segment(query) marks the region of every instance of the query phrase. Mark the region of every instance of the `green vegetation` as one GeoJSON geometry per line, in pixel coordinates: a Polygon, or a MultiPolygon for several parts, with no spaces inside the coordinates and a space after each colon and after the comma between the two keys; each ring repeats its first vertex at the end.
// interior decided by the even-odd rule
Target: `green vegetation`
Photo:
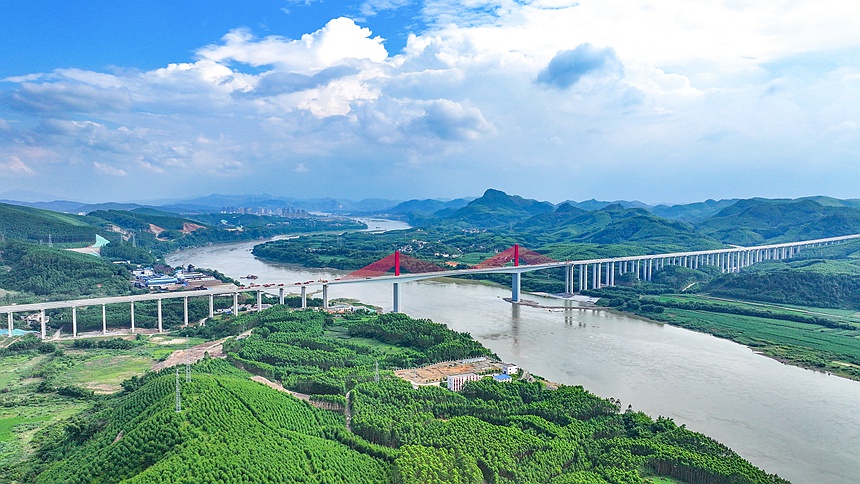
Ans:
{"type": "Polygon", "coordinates": [[[9,240],[18,240],[33,243],[79,244],[83,242],[92,243],[99,228],[86,218],[81,216],[65,214],[51,211],[0,203],[0,241],[9,240]]]}
{"type": "Polygon", "coordinates": [[[344,394],[357,383],[374,379],[377,364],[384,368],[412,367],[434,362],[488,355],[488,351],[466,334],[450,331],[445,326],[426,320],[414,320],[403,314],[388,314],[376,316],[354,315],[339,319],[339,326],[332,328],[333,320],[315,312],[290,313],[286,308],[274,307],[255,318],[247,317],[257,328],[250,337],[224,344],[229,359],[244,368],[281,381],[286,388],[305,393],[318,394],[344,394]],[[366,344],[365,339],[375,340],[375,344],[366,344]],[[342,338],[345,331],[349,338],[342,338]],[[327,327],[334,330],[326,332],[327,327]]]}
{"type": "MultiPolygon", "coordinates": [[[[49,296],[56,299],[95,297],[133,293],[129,281],[132,275],[125,267],[88,255],[37,245],[14,241],[0,242],[0,287],[37,296],[49,296]]],[[[17,298],[7,295],[3,303],[24,302],[17,298]]]]}
{"type": "MultiPolygon", "coordinates": [[[[172,368],[125,381],[124,391],[110,396],[81,396],[72,401],[88,402],[82,411],[33,433],[29,442],[32,451],[25,460],[7,461],[0,482],[128,482],[232,482],[556,483],[782,483],[786,481],[755,468],[725,446],[663,418],[653,419],[640,412],[621,412],[617,401],[601,399],[574,385],[551,390],[539,382],[498,383],[491,380],[470,381],[459,394],[437,386],[414,388],[407,382],[394,377],[390,369],[407,357],[419,362],[452,355],[486,355],[489,351],[462,334],[426,320],[412,320],[402,315],[353,315],[342,319],[315,312],[293,312],[279,306],[258,314],[234,318],[234,325],[254,326],[253,334],[226,344],[231,359],[240,366],[281,379],[285,386],[311,393],[310,404],[247,379],[248,374],[220,360],[205,359],[193,367],[190,382],[180,375],[181,411],[175,411],[177,378],[172,368]]],[[[34,359],[64,358],[33,355],[34,359]]],[[[129,350],[87,349],[96,352],[129,350]]]]}
{"type": "Polygon", "coordinates": [[[846,205],[835,206],[826,200],[805,199],[797,200],[771,200],[756,198],[738,201],[698,224],[699,230],[726,243],[746,246],[814,239],[860,233],[860,208],[846,205]]]}
{"type": "Polygon", "coordinates": [[[124,380],[147,371],[157,360],[157,354],[186,347],[183,339],[169,345],[161,344],[146,338],[140,340],[108,339],[91,339],[68,342],[44,343],[32,336],[25,336],[0,350],[0,483],[20,482],[17,477],[20,464],[35,452],[38,436],[53,425],[67,420],[82,412],[104,404],[105,394],[120,392],[124,380]]]}
{"type": "Polygon", "coordinates": [[[753,266],[749,270],[734,274],[728,274],[712,280],[703,290],[714,295],[732,298],[738,298],[777,303],[819,307],[860,309],[860,264],[856,261],[849,262],[824,260],[818,259],[765,264],[760,267],[753,266]]]}

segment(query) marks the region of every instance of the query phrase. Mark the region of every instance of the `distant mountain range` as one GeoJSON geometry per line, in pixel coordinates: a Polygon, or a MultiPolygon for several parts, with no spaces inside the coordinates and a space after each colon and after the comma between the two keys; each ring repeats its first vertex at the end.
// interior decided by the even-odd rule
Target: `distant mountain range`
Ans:
{"type": "Polygon", "coordinates": [[[450,200],[430,199],[400,201],[385,199],[366,199],[358,201],[329,198],[310,199],[280,198],[269,195],[212,195],[157,205],[111,202],[92,204],[63,200],[49,202],[0,200],[7,203],[0,212],[6,222],[0,228],[7,236],[43,240],[49,231],[61,238],[63,233],[75,233],[76,237],[93,234],[92,220],[63,214],[101,214],[95,218],[104,219],[106,213],[117,211],[135,212],[135,217],[159,217],[162,224],[172,216],[185,223],[197,214],[243,209],[290,209],[353,215],[370,215],[404,219],[417,226],[442,225],[481,229],[504,228],[522,233],[533,233],[546,240],[586,241],[606,244],[657,238],[661,240],[699,238],[731,244],[747,245],[832,236],[860,232],[860,199],[845,200],[821,196],[796,199],[749,199],[709,200],[687,204],[650,206],[639,201],[567,201],[557,205],[488,189],[481,197],[450,200]],[[14,206],[24,206],[45,211],[23,213],[14,206]],[[12,221],[20,222],[16,228],[12,221]]]}

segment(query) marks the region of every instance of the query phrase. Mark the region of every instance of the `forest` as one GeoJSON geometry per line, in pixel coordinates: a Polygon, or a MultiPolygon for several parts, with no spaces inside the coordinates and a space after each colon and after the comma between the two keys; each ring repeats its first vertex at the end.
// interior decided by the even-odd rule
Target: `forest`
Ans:
{"type": "Polygon", "coordinates": [[[74,483],[239,482],[544,483],[644,483],[648,482],[733,483],[783,483],[787,481],[758,469],[720,443],[662,417],[656,419],[622,406],[617,400],[600,398],[577,386],[548,386],[541,380],[501,383],[485,379],[468,383],[459,394],[438,386],[414,387],[391,372],[397,366],[491,353],[468,336],[427,320],[414,320],[402,315],[356,314],[341,318],[314,311],[295,311],[276,306],[262,313],[238,317],[222,330],[228,335],[232,326],[254,327],[250,337],[228,339],[226,361],[206,358],[192,367],[188,378],[171,368],[132,378],[120,393],[105,396],[79,395],[96,402],[89,410],[38,431],[32,440],[36,451],[0,482],[74,483]],[[246,370],[280,381],[287,388],[311,395],[308,402],[250,380],[246,370]]]}

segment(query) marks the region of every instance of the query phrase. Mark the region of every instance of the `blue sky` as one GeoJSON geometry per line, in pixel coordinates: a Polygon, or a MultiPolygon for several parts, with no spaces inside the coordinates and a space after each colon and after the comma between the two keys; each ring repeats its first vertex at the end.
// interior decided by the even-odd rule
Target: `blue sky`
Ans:
{"type": "Polygon", "coordinates": [[[80,201],[143,200],[223,193],[266,193],[293,197],[408,198],[475,196],[491,187],[541,200],[636,199],[651,203],[700,201],[708,198],[830,196],[857,199],[860,167],[860,7],[837,0],[746,2],[660,0],[635,2],[617,0],[451,1],[368,0],[355,3],[315,1],[248,2],[210,1],[170,2],[14,2],[0,0],[0,192],[29,191],[80,201]]]}

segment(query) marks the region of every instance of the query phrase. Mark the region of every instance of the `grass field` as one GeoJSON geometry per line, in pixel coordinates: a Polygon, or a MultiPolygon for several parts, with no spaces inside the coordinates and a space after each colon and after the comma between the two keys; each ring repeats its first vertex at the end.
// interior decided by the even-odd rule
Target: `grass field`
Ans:
{"type": "Polygon", "coordinates": [[[52,354],[30,352],[0,356],[0,482],[7,482],[2,479],[3,469],[15,465],[34,451],[31,445],[34,434],[47,426],[75,415],[93,406],[99,399],[80,399],[62,396],[52,391],[38,392],[39,385],[49,379],[52,387],[70,385],[91,390],[98,394],[114,393],[121,390],[121,383],[132,376],[143,374],[154,364],[174,351],[203,342],[201,338],[178,338],[168,335],[143,336],[143,345],[129,350],[84,348],[73,348],[71,340],[57,343],[60,352],[52,354]]]}
{"type": "Polygon", "coordinates": [[[823,317],[843,322],[854,324],[860,329],[860,312],[852,310],[825,308],[808,307],[760,302],[734,300],[694,294],[673,294],[659,296],[655,299],[660,301],[701,302],[722,305],[742,309],[747,308],[772,311],[777,314],[791,314],[823,317]]]}
{"type": "Polygon", "coordinates": [[[335,326],[325,330],[324,335],[331,338],[347,340],[360,344],[369,346],[377,350],[384,352],[392,351],[393,352],[399,351],[398,347],[381,342],[374,339],[350,336],[346,328],[338,326],[335,326]]]}

